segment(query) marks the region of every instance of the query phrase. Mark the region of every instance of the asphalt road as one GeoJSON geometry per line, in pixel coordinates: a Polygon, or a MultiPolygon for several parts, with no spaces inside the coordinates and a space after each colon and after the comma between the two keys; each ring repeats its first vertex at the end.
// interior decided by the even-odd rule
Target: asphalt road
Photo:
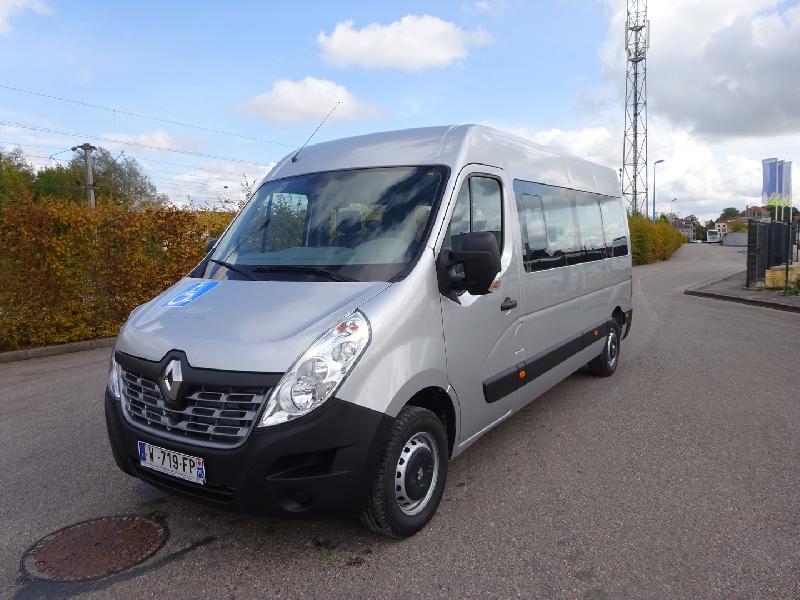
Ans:
{"type": "Polygon", "coordinates": [[[108,448],[101,405],[109,351],[98,350],[0,365],[0,595],[23,598],[55,596],[194,598],[307,597],[347,598],[510,597],[575,598],[800,598],[800,417],[796,368],[800,315],[683,295],[683,288],[744,268],[744,255],[737,249],[691,244],[667,262],[635,269],[635,320],[632,336],[623,344],[620,370],[608,380],[577,373],[485,436],[451,466],[445,498],[431,524],[414,538],[399,542],[378,538],[354,523],[293,521],[251,518],[216,511],[168,496],[117,471],[108,448]],[[161,512],[172,534],[164,547],[140,568],[94,583],[47,585],[20,577],[19,557],[37,538],[66,525],[101,515],[154,513],[161,512]]]}

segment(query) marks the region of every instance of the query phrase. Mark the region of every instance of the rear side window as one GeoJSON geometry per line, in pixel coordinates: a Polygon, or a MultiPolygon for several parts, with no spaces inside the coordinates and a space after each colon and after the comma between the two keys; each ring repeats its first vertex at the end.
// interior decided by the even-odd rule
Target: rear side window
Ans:
{"type": "Polygon", "coordinates": [[[576,197],[575,204],[576,214],[579,227],[580,243],[582,251],[588,254],[584,260],[597,260],[605,257],[605,243],[600,206],[596,196],[592,194],[582,194],[576,197]]]}
{"type": "Polygon", "coordinates": [[[547,256],[547,237],[541,195],[521,194],[521,219],[524,250],[524,261],[530,261],[547,256]]]}
{"type": "Polygon", "coordinates": [[[627,255],[629,252],[629,245],[626,230],[626,221],[627,217],[620,198],[602,197],[600,204],[601,209],[606,242],[609,249],[609,255],[614,257],[627,255]]]}
{"type": "Polygon", "coordinates": [[[547,235],[547,249],[550,256],[562,256],[573,252],[577,252],[580,248],[578,237],[578,233],[572,199],[543,195],[547,235]]]}
{"type": "Polygon", "coordinates": [[[522,256],[525,270],[529,272],[599,260],[628,253],[628,241],[626,231],[625,213],[620,199],[597,194],[520,180],[515,180],[514,185],[522,242],[522,256]]]}

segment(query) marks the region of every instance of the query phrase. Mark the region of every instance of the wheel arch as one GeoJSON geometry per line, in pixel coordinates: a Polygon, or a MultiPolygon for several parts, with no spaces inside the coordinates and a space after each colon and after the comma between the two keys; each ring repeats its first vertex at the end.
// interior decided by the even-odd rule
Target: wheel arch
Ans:
{"type": "Polygon", "coordinates": [[[414,406],[427,409],[437,415],[444,425],[448,441],[448,456],[452,456],[456,441],[457,429],[457,415],[456,408],[452,399],[445,389],[437,386],[431,386],[420,390],[411,397],[406,404],[406,406],[414,406]]]}
{"type": "Polygon", "coordinates": [[[617,321],[621,331],[623,330],[626,322],[625,313],[619,305],[617,305],[612,312],[612,318],[617,321]]]}

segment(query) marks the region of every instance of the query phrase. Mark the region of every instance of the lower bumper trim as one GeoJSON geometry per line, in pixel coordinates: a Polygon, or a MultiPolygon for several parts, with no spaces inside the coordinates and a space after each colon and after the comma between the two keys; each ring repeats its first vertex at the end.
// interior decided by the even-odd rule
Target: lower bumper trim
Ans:
{"type": "Polygon", "coordinates": [[[218,507],[251,514],[358,515],[364,506],[383,442],[393,419],[385,414],[337,399],[332,399],[308,417],[284,425],[253,431],[243,445],[229,449],[206,448],[159,437],[155,433],[138,428],[124,419],[119,401],[106,394],[105,409],[109,438],[116,463],[125,472],[165,491],[218,507]],[[183,481],[141,466],[138,455],[138,440],[205,459],[206,485],[183,481]]]}

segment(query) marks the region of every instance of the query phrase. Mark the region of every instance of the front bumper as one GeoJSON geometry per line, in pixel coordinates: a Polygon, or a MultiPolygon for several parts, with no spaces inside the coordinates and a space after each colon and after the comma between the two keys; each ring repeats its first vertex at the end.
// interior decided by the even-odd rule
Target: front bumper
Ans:
{"type": "Polygon", "coordinates": [[[105,392],[105,412],[109,438],[115,460],[120,469],[161,489],[205,503],[249,514],[298,515],[357,515],[363,508],[385,436],[393,420],[388,415],[333,398],[306,417],[281,425],[253,430],[241,447],[226,449],[207,448],[166,439],[129,423],[123,416],[120,402],[105,392]],[[194,484],[141,466],[138,457],[138,440],[205,459],[206,485],[194,484]]]}

